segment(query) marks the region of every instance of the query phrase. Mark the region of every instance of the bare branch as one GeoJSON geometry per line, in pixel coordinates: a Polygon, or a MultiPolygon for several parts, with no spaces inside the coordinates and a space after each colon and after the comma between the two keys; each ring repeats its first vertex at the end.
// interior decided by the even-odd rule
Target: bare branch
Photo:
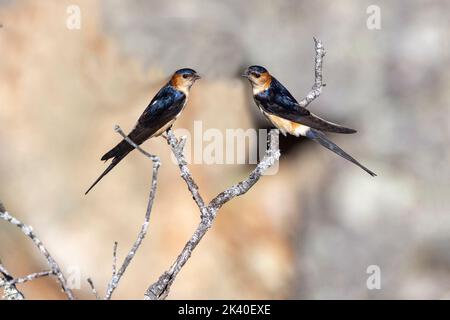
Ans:
{"type": "MultiPolygon", "coordinates": [[[[25,298],[23,294],[19,291],[15,285],[16,284],[10,283],[14,280],[13,278],[2,264],[0,260],[0,287],[4,287],[3,292],[2,299],[11,300],[24,300],[25,298]]],[[[1,209],[0,213],[1,212],[5,210],[3,206],[2,206],[0,201],[1,209]]]]}
{"type": "Polygon", "coordinates": [[[187,161],[185,159],[183,151],[185,143],[185,137],[180,138],[179,142],[173,133],[172,130],[168,130],[166,139],[168,143],[171,148],[173,153],[177,160],[179,168],[181,172],[181,176],[187,184],[188,188],[192,195],[194,200],[199,208],[202,217],[208,214],[208,210],[202,197],[199,192],[199,189],[193,178],[187,165],[187,161]]]}
{"type": "Polygon", "coordinates": [[[247,179],[242,181],[221,193],[210,202],[208,206],[204,206],[203,201],[197,203],[197,200],[202,199],[199,193],[198,188],[193,179],[187,167],[183,154],[182,148],[177,148],[176,139],[172,131],[168,130],[168,139],[167,139],[178,162],[181,172],[181,174],[198,205],[201,211],[203,209],[200,222],[194,233],[168,271],[164,272],[157,281],[150,286],[147,290],[144,297],[145,299],[154,300],[165,299],[169,293],[170,288],[179,273],[190,257],[193,251],[197,246],[202,238],[211,227],[220,207],[235,197],[245,193],[257,182],[267,169],[271,167],[280,157],[280,152],[278,146],[278,130],[271,130],[269,137],[269,147],[264,157],[258,164],[256,168],[252,171],[247,179]]]}
{"type": "Polygon", "coordinates": [[[119,242],[115,241],[113,247],[113,253],[112,270],[112,276],[115,276],[117,272],[117,251],[118,243],[119,242]]]}
{"type": "Polygon", "coordinates": [[[15,278],[11,280],[6,283],[2,284],[0,284],[0,287],[7,285],[5,284],[13,285],[18,284],[22,284],[29,281],[35,280],[35,279],[48,276],[53,275],[53,271],[51,270],[47,270],[45,271],[44,271],[33,273],[23,277],[17,278],[15,278]]]}
{"type": "Polygon", "coordinates": [[[118,124],[114,128],[114,130],[118,133],[132,146],[144,155],[154,162],[159,163],[160,166],[160,161],[159,157],[151,154],[143,149],[138,145],[131,140],[123,131],[118,124]]]}
{"type": "Polygon", "coordinates": [[[67,282],[59,266],[50,254],[40,239],[36,235],[33,231],[32,227],[24,224],[16,218],[12,216],[6,211],[4,212],[0,212],[0,218],[18,227],[26,236],[30,238],[39,250],[46,260],[61,286],[63,292],[67,295],[68,299],[73,300],[74,298],[73,294],[71,290],[67,285],[67,282]]]}
{"type": "Polygon", "coordinates": [[[130,139],[126,135],[119,126],[115,126],[115,131],[119,133],[127,142],[147,157],[153,162],[152,179],[151,185],[144,222],[138,235],[138,236],[129,252],[125,258],[120,268],[116,271],[116,259],[117,242],[114,246],[113,253],[113,275],[108,285],[105,297],[106,301],[110,299],[120,280],[140,246],[147,233],[152,208],[156,192],[158,172],[161,164],[159,157],[151,154],[141,148],[130,139]]]}
{"type": "Polygon", "coordinates": [[[97,300],[101,300],[101,297],[99,295],[91,278],[88,278],[87,281],[91,288],[91,290],[93,294],[97,300]]]}
{"type": "Polygon", "coordinates": [[[322,66],[323,58],[326,52],[321,41],[314,37],[316,57],[315,55],[315,81],[310,92],[306,96],[305,98],[301,100],[298,104],[302,107],[306,107],[314,100],[319,97],[322,91],[322,87],[326,85],[322,83],[322,66]]]}

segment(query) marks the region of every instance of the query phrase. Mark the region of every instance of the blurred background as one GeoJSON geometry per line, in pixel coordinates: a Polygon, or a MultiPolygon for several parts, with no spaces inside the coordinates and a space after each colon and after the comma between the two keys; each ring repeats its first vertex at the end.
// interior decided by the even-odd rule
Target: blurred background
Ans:
{"type": "MultiPolygon", "coordinates": [[[[308,107],[318,115],[358,130],[357,135],[330,137],[380,176],[372,178],[355,166],[310,141],[281,138],[282,152],[278,174],[264,177],[249,193],[227,204],[173,285],[169,299],[315,299],[450,298],[450,117],[449,2],[441,1],[230,1],[49,0],[45,1],[0,0],[0,199],[11,214],[32,226],[65,271],[78,270],[81,275],[81,289],[73,291],[78,298],[93,299],[85,279],[91,276],[102,295],[110,278],[113,241],[119,241],[119,262],[133,243],[143,221],[151,176],[151,163],[134,151],[86,197],[83,192],[107,166],[98,159],[120,140],[112,128],[117,123],[128,132],[147,104],[176,68],[188,67],[198,70],[204,77],[193,88],[187,109],[173,127],[192,131],[194,121],[202,120],[203,128],[268,128],[252,100],[249,84],[237,75],[250,64],[264,65],[301,100],[313,84],[314,35],[322,40],[327,51],[323,69],[325,87],[320,98],[308,107]],[[381,290],[368,290],[366,283],[369,265],[378,265],[381,271],[381,290]],[[369,5],[380,7],[381,29],[371,30],[366,26],[369,5]],[[68,29],[69,5],[80,7],[81,29],[68,29]]],[[[162,137],[146,142],[143,147],[161,157],[163,163],[148,236],[112,298],[141,299],[147,286],[169,267],[198,224],[199,214],[162,137]]],[[[0,220],[0,259],[15,277],[48,268],[32,243],[16,228],[0,220]]],[[[190,165],[206,201],[248,175],[254,165],[190,165]]],[[[28,299],[64,299],[54,279],[40,279],[20,286],[28,299]]]]}

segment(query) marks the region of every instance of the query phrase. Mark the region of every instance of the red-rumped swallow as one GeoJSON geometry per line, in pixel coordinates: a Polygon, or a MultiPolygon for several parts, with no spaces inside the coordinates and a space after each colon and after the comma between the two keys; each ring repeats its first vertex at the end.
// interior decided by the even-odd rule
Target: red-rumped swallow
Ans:
{"type": "Polygon", "coordinates": [[[312,113],[307,109],[300,106],[296,100],[284,86],[263,67],[259,66],[251,66],[247,68],[242,76],[246,77],[252,85],[254,101],[267,119],[285,135],[288,133],[295,136],[303,136],[313,140],[342,157],[355,164],[371,175],[376,177],[376,174],[364,166],[327,138],[322,131],[348,134],[357,132],[356,130],[344,127],[320,118],[312,113]]]}
{"type": "MultiPolygon", "coordinates": [[[[195,70],[185,68],[176,71],[166,85],[162,87],[147,107],[139,118],[133,130],[129,133],[128,138],[138,145],[150,138],[159,136],[171,127],[183,110],[187,103],[191,87],[200,77],[195,70]]],[[[85,193],[86,194],[111,170],[134,149],[124,138],[123,140],[101,158],[101,160],[106,161],[112,158],[112,162],[85,193]]]]}

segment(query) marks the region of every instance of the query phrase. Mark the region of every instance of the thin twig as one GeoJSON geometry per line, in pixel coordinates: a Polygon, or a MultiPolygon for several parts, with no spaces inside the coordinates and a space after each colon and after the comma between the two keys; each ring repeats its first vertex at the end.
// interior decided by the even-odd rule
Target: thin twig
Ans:
{"type": "Polygon", "coordinates": [[[132,146],[144,155],[152,160],[152,161],[160,164],[160,160],[159,157],[151,154],[132,141],[123,131],[118,124],[114,128],[114,130],[118,133],[132,146]]]}
{"type": "Polygon", "coordinates": [[[181,172],[181,176],[187,184],[188,188],[192,195],[194,200],[199,208],[200,209],[201,217],[208,215],[208,209],[201,195],[200,195],[198,186],[195,182],[189,169],[183,151],[185,143],[185,137],[180,138],[179,142],[171,130],[168,130],[166,138],[168,143],[171,148],[173,153],[177,160],[179,168],[181,172]]]}
{"type": "Polygon", "coordinates": [[[97,290],[96,289],[92,279],[90,278],[88,278],[87,281],[91,288],[91,290],[93,294],[97,300],[101,300],[101,297],[99,295],[97,290]]]}
{"type": "MultiPolygon", "coordinates": [[[[192,253],[211,226],[220,208],[235,197],[242,195],[249,191],[261,177],[280,157],[280,152],[278,146],[278,130],[270,131],[269,140],[269,147],[264,157],[246,179],[234,185],[228,189],[220,193],[206,206],[197,186],[188,167],[183,152],[186,141],[185,137],[177,139],[171,130],[168,129],[166,138],[178,163],[181,175],[199,208],[201,220],[194,233],[170,268],[159,277],[158,281],[149,286],[145,294],[145,299],[165,299],[169,293],[170,288],[178,274],[189,259],[192,253]]],[[[71,290],[67,287],[66,280],[61,270],[42,243],[33,232],[31,227],[24,224],[6,212],[0,202],[0,218],[17,226],[31,239],[46,258],[52,270],[29,275],[23,278],[13,279],[0,263],[0,285],[5,287],[5,296],[11,292],[10,298],[22,299],[25,297],[16,289],[15,284],[29,281],[42,276],[55,275],[69,299],[74,299],[71,290]]],[[[105,299],[110,299],[120,280],[140,246],[148,230],[150,215],[156,192],[158,171],[161,164],[159,157],[152,155],[141,148],[126,136],[118,125],[114,129],[130,144],[153,162],[152,181],[144,222],[136,240],[118,271],[117,268],[117,242],[114,243],[113,250],[112,277],[107,288],[105,299]]],[[[299,103],[301,107],[306,107],[321,94],[322,87],[326,85],[322,83],[322,64],[325,51],[321,41],[314,37],[316,55],[315,60],[315,82],[310,92],[299,103]]],[[[90,277],[88,281],[96,298],[101,299],[90,277]]]]}
{"type": "Polygon", "coordinates": [[[46,248],[42,242],[36,235],[33,231],[32,227],[24,224],[16,218],[12,216],[6,211],[4,212],[0,212],[0,218],[16,226],[29,238],[30,238],[42,254],[46,259],[50,267],[57,279],[60,284],[63,291],[67,296],[69,300],[73,300],[74,296],[71,290],[68,286],[64,275],[59,266],[46,248]]]}
{"type": "Polygon", "coordinates": [[[305,98],[301,100],[298,104],[302,107],[306,107],[314,100],[319,97],[322,91],[322,87],[326,85],[322,83],[322,67],[323,57],[325,56],[326,52],[321,41],[314,37],[315,49],[316,54],[315,59],[315,69],[314,67],[315,75],[315,81],[310,92],[306,96],[305,98]]]}
{"type": "MultiPolygon", "coordinates": [[[[7,270],[2,264],[0,260],[0,287],[4,286],[3,292],[2,299],[11,300],[24,300],[25,296],[19,291],[15,285],[16,284],[10,284],[10,282],[14,280],[7,270]]],[[[5,210],[3,206],[2,206],[1,210],[3,211],[5,210]]]]}
{"type": "Polygon", "coordinates": [[[51,275],[53,275],[53,271],[51,270],[48,270],[44,271],[33,273],[23,277],[17,278],[15,278],[3,284],[0,284],[0,287],[7,285],[5,284],[13,285],[18,284],[22,284],[26,282],[34,280],[38,278],[45,277],[51,275]]]}
{"type": "MultiPolygon", "coordinates": [[[[113,275],[108,285],[105,296],[106,301],[110,299],[120,280],[135,255],[147,233],[152,208],[156,192],[158,172],[161,164],[159,157],[151,154],[141,148],[130,139],[126,135],[119,126],[115,126],[115,131],[119,133],[126,141],[143,154],[150,159],[153,163],[152,180],[144,222],[138,235],[138,236],[129,252],[125,258],[121,266],[117,272],[114,271],[116,268],[113,261],[113,275]]],[[[114,248],[113,260],[116,253],[114,248]]]]}
{"type": "Polygon", "coordinates": [[[217,195],[210,203],[208,206],[214,217],[219,209],[226,203],[236,197],[244,194],[259,180],[266,170],[270,168],[280,156],[279,143],[279,130],[274,129],[269,132],[269,146],[263,159],[259,162],[257,166],[251,173],[247,179],[242,181],[217,195]]]}

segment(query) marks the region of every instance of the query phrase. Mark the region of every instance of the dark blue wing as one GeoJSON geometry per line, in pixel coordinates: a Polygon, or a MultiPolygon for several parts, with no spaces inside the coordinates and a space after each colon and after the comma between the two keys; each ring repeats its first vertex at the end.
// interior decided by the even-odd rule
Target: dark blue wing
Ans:
{"type": "Polygon", "coordinates": [[[286,108],[294,110],[297,108],[298,104],[297,100],[293,97],[293,96],[276,78],[272,77],[271,88],[272,92],[275,92],[274,98],[282,105],[286,108]]]}
{"type": "Polygon", "coordinates": [[[312,128],[323,131],[341,133],[354,133],[356,130],[348,128],[329,122],[314,115],[307,109],[298,105],[298,103],[284,86],[275,79],[273,77],[271,87],[266,91],[255,96],[256,101],[265,112],[312,128]]]}
{"type": "MultiPolygon", "coordinates": [[[[186,97],[182,92],[176,90],[169,85],[165,85],[156,95],[140,117],[135,127],[128,136],[132,141],[139,145],[152,136],[160,129],[170,121],[174,119],[181,111],[185,103],[186,97]]],[[[107,168],[90,187],[85,193],[86,194],[109,172],[124,158],[133,150],[133,147],[124,139],[100,159],[106,160],[113,158],[111,163],[107,168]]]]}
{"type": "Polygon", "coordinates": [[[175,117],[182,109],[186,98],[184,94],[170,86],[164,86],[152,100],[138,120],[137,126],[146,128],[154,133],[175,117]]]}

